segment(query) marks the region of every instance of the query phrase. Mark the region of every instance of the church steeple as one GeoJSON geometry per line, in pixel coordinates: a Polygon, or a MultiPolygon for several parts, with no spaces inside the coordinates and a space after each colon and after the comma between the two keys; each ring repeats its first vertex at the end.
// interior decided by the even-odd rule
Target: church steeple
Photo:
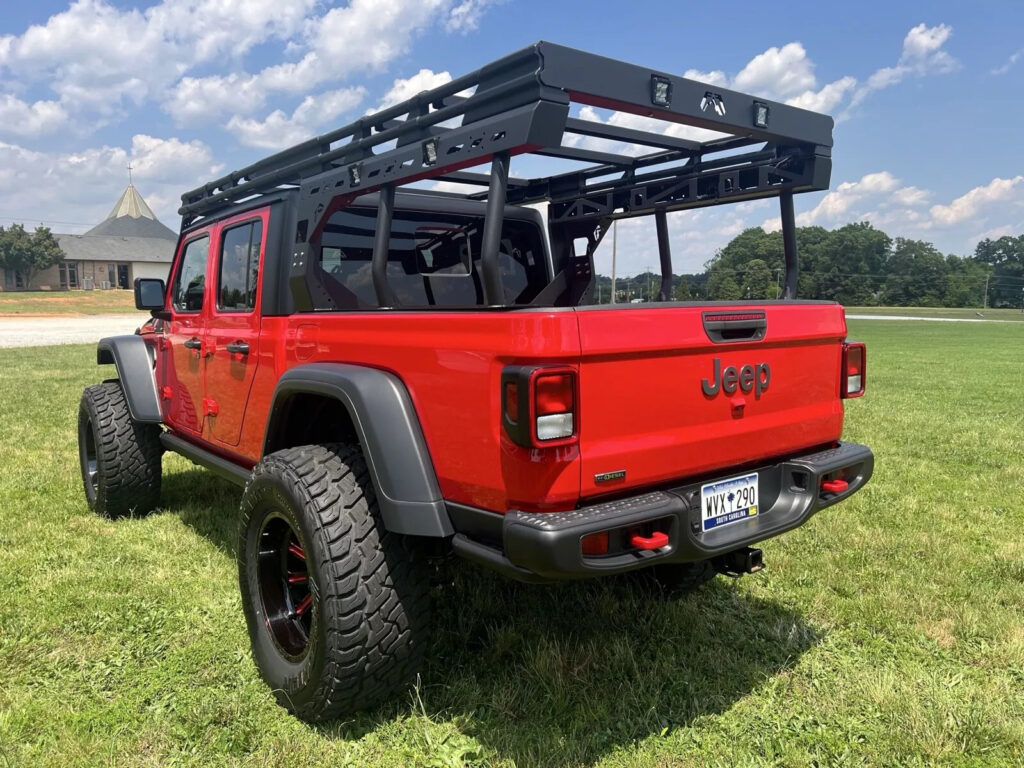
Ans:
{"type": "Polygon", "coordinates": [[[129,183],[104,221],[86,232],[84,236],[94,236],[98,235],[132,237],[148,237],[172,240],[177,240],[177,235],[158,220],[152,210],[136,189],[131,180],[131,167],[129,164],[129,183]]]}

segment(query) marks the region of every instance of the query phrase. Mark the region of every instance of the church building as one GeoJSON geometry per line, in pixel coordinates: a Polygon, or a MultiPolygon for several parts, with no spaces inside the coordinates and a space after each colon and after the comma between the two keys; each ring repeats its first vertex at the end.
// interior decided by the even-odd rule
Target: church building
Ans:
{"type": "Polygon", "coordinates": [[[141,277],[167,278],[177,241],[177,234],[158,220],[133,184],[129,184],[107,217],[82,235],[54,234],[65,256],[61,264],[36,274],[28,287],[20,274],[0,269],[2,290],[131,289],[134,279],[141,277]]]}

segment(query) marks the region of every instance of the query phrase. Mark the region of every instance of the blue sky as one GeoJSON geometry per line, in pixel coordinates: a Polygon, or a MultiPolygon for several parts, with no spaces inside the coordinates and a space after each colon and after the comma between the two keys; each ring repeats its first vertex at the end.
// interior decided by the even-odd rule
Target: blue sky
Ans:
{"type": "MultiPolygon", "coordinates": [[[[34,3],[4,3],[0,13],[0,224],[45,222],[58,231],[80,232],[106,215],[126,182],[126,164],[133,163],[136,185],[167,225],[177,227],[177,198],[183,190],[302,138],[334,127],[383,104],[469,70],[541,38],[826,111],[837,117],[832,190],[798,197],[798,221],[831,227],[866,218],[892,234],[930,239],[945,252],[969,253],[979,238],[1024,230],[1024,3],[732,3],[725,12],[719,3],[492,0],[351,0],[152,0],[148,3],[42,0],[34,3]]],[[[744,226],[777,226],[775,205],[763,202],[674,214],[670,222],[677,271],[695,271],[744,226]]],[[[652,221],[636,220],[619,228],[621,272],[632,273],[657,263],[652,221]]],[[[598,268],[606,272],[607,248],[602,248],[598,268]]],[[[532,175],[540,169],[532,164],[519,170],[532,175]]]]}

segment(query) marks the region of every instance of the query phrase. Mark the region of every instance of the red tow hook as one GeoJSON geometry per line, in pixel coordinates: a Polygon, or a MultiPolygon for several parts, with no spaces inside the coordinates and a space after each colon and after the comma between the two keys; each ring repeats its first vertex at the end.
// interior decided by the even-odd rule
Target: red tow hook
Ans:
{"type": "Polygon", "coordinates": [[[665,546],[669,543],[669,539],[668,535],[662,532],[655,532],[649,537],[644,537],[637,534],[633,535],[630,539],[630,543],[632,547],[644,550],[654,550],[665,546]]]}
{"type": "Polygon", "coordinates": [[[844,492],[848,489],[849,485],[847,481],[840,479],[824,480],[821,485],[821,489],[826,492],[835,494],[844,492]]]}

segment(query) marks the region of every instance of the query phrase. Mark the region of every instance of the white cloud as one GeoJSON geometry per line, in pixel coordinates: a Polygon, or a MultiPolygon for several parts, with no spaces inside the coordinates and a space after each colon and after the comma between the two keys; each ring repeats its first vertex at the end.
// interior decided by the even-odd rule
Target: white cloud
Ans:
{"type": "Polygon", "coordinates": [[[717,70],[706,72],[694,69],[689,69],[684,73],[684,77],[708,84],[727,87],[729,83],[728,77],[723,71],[717,70]]]}
{"type": "Polygon", "coordinates": [[[959,64],[943,47],[952,35],[952,27],[944,24],[931,27],[921,23],[911,29],[904,38],[902,52],[896,66],[880,68],[873,73],[861,88],[854,92],[850,104],[850,108],[856,107],[873,92],[896,85],[907,77],[949,73],[958,68],[959,64]]]}
{"type": "Polygon", "coordinates": [[[163,105],[179,126],[186,126],[202,120],[215,120],[226,114],[249,114],[264,103],[269,95],[274,93],[299,94],[326,83],[340,81],[359,71],[378,71],[406,52],[415,34],[437,21],[450,4],[450,0],[393,0],[383,3],[373,0],[352,0],[347,6],[332,8],[317,19],[306,19],[301,47],[307,52],[299,59],[269,66],[257,73],[237,73],[185,79],[175,87],[163,105]],[[237,88],[240,94],[223,101],[220,95],[237,88]]]}
{"type": "MultiPolygon", "coordinates": [[[[250,116],[266,105],[268,97],[277,94],[303,96],[325,84],[342,82],[356,72],[378,72],[407,51],[414,36],[435,23],[454,33],[474,29],[494,0],[354,0],[335,8],[314,0],[162,0],[144,8],[119,8],[108,0],[74,0],[68,8],[18,35],[0,36],[0,76],[13,94],[29,86],[49,88],[61,110],[77,118],[76,126],[87,130],[123,116],[127,108],[158,100],[181,128],[222,120],[229,115],[250,116]],[[246,72],[240,66],[246,53],[273,40],[283,44],[284,60],[257,72],[246,72]],[[214,63],[219,72],[197,75],[195,69],[214,63]]],[[[37,109],[37,119],[54,119],[45,99],[37,109]]]]}
{"type": "Polygon", "coordinates": [[[381,99],[375,111],[382,110],[411,98],[420,92],[430,90],[450,82],[452,78],[449,72],[445,71],[436,73],[429,69],[424,68],[411,77],[395,79],[391,87],[381,99]]]}
{"type": "Polygon", "coordinates": [[[1000,75],[1005,74],[1011,70],[1024,54],[1024,49],[1021,49],[1010,55],[1004,64],[991,70],[991,74],[996,75],[1000,75]]]}
{"type": "Polygon", "coordinates": [[[8,134],[20,136],[30,136],[53,133],[65,125],[68,119],[67,111],[56,101],[39,101],[29,104],[9,94],[0,94],[0,134],[8,134]]]}
{"type": "MultiPolygon", "coordinates": [[[[873,217],[868,215],[873,209],[880,208],[884,210],[895,204],[904,205],[893,201],[911,198],[921,191],[913,187],[903,187],[899,179],[887,171],[865,174],[860,180],[843,182],[826,194],[815,207],[796,216],[797,226],[826,225],[837,225],[873,217]]],[[[778,231],[782,224],[777,216],[764,221],[762,225],[766,231],[778,231]]]]}
{"type": "Polygon", "coordinates": [[[798,42],[785,44],[782,48],[772,47],[754,57],[733,79],[732,86],[738,90],[771,98],[782,99],[799,94],[815,87],[814,65],[807,57],[804,47],[798,42]]]}
{"type": "Polygon", "coordinates": [[[196,126],[209,122],[216,122],[225,114],[250,114],[263,106],[266,100],[266,91],[257,85],[255,76],[233,73],[222,76],[210,76],[201,78],[185,77],[177,85],[164,104],[164,108],[173,118],[177,127],[196,126]]]}
{"type": "Polygon", "coordinates": [[[136,134],[128,147],[106,145],[73,152],[43,153],[0,141],[0,212],[23,217],[27,225],[53,221],[82,223],[78,228],[55,224],[53,228],[58,232],[82,231],[102,220],[127,183],[127,164],[131,162],[136,185],[164,223],[175,229],[178,221],[176,213],[182,191],[197,186],[222,170],[222,166],[214,162],[210,148],[201,142],[136,134]]]}
{"type": "Polygon", "coordinates": [[[935,205],[930,209],[933,225],[941,227],[946,227],[962,223],[977,216],[993,205],[1014,198],[1020,194],[1024,177],[1019,175],[1012,178],[995,178],[986,185],[974,188],[954,200],[948,205],[935,205]]]}
{"type": "Polygon", "coordinates": [[[226,125],[227,130],[236,136],[243,145],[268,149],[281,149],[298,143],[315,135],[320,127],[326,125],[357,106],[364,98],[365,88],[357,87],[331,91],[306,97],[289,117],[281,110],[274,110],[263,121],[234,115],[226,125]]]}
{"type": "Polygon", "coordinates": [[[926,204],[928,199],[931,195],[930,191],[913,186],[908,186],[896,190],[892,195],[892,200],[899,205],[907,207],[916,207],[926,204]]]}
{"type": "Polygon", "coordinates": [[[846,76],[826,85],[817,91],[809,89],[798,95],[787,100],[787,104],[812,111],[824,113],[830,113],[858,83],[855,77],[846,76]]]}
{"type": "MultiPolygon", "coordinates": [[[[894,236],[913,237],[934,242],[940,250],[969,253],[979,239],[1021,232],[1024,227],[1024,176],[1020,175],[1010,178],[996,178],[987,184],[972,189],[945,204],[927,206],[933,192],[906,184],[886,171],[866,175],[857,181],[843,182],[822,198],[816,206],[796,216],[798,226],[819,225],[834,228],[852,222],[867,221],[894,236]]],[[[767,231],[777,231],[782,227],[779,217],[764,220],[762,227],[767,231]]]]}
{"type": "Polygon", "coordinates": [[[493,5],[504,0],[463,0],[450,10],[445,26],[448,31],[465,33],[477,29],[480,21],[488,6],[493,5]]]}

